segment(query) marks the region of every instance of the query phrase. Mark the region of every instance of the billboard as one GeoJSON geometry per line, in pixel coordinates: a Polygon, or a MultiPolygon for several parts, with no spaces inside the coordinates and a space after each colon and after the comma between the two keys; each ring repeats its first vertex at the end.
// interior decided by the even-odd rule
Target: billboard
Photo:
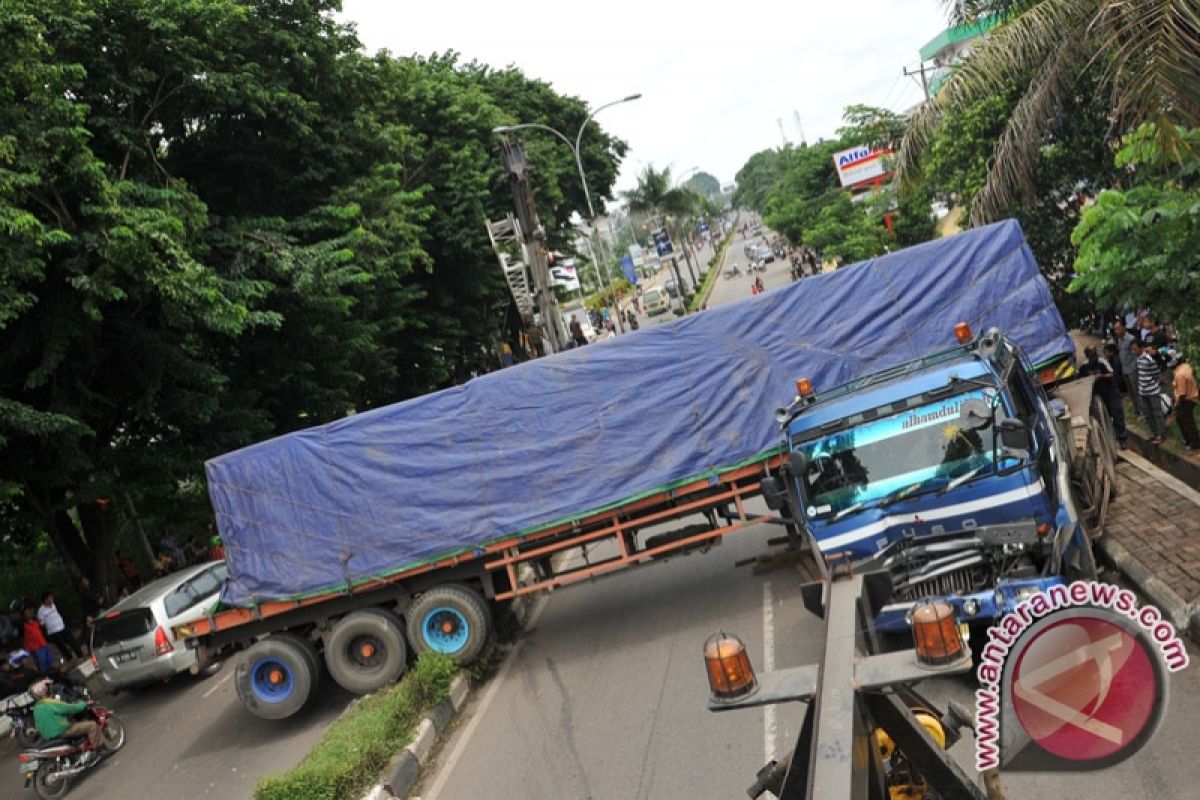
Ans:
{"type": "Polygon", "coordinates": [[[631,244],[628,248],[628,252],[634,266],[639,267],[643,266],[645,262],[643,254],[643,250],[638,244],[631,244]]]}
{"type": "Polygon", "coordinates": [[[886,162],[892,153],[891,149],[875,149],[865,146],[860,146],[834,153],[833,158],[841,185],[846,187],[879,178],[888,173],[890,167],[886,162]]]}
{"type": "Polygon", "coordinates": [[[661,257],[669,255],[674,252],[672,243],[667,229],[665,227],[653,232],[652,236],[655,244],[657,255],[661,257]]]}
{"type": "Polygon", "coordinates": [[[581,290],[581,284],[574,265],[563,264],[558,266],[551,267],[550,272],[552,283],[555,287],[560,287],[570,291],[576,291],[581,290]]]}

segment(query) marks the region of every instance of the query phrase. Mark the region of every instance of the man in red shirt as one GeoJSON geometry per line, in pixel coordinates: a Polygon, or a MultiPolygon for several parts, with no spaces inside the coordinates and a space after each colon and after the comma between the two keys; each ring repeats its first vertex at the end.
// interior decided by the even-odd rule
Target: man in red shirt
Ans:
{"type": "Polygon", "coordinates": [[[39,670],[43,673],[48,672],[53,666],[53,656],[40,624],[36,618],[32,608],[26,608],[24,612],[25,619],[23,629],[23,645],[26,650],[33,654],[37,661],[39,670]]]}

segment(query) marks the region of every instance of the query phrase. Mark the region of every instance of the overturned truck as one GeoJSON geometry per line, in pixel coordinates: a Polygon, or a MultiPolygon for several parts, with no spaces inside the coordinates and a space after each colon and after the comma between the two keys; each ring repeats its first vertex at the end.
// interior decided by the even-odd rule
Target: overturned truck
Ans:
{"type": "MultiPolygon", "coordinates": [[[[1023,372],[1071,358],[1074,349],[1016,222],[1005,222],[906,250],[665,324],[484,375],[460,386],[287,435],[212,459],[207,465],[209,489],[230,572],[217,609],[171,633],[200,651],[200,666],[244,649],[235,674],[239,697],[252,714],[284,718],[300,710],[326,671],[350,692],[369,692],[398,678],[412,654],[434,649],[464,663],[476,658],[493,634],[494,620],[515,597],[596,578],[647,561],[712,547],[725,536],[768,521],[785,526],[795,546],[823,527],[844,540],[851,502],[830,500],[806,515],[809,485],[795,484],[790,505],[779,479],[786,463],[794,479],[818,468],[822,456],[809,450],[805,465],[793,454],[805,447],[795,434],[782,443],[774,415],[800,376],[816,387],[845,386],[945,349],[960,321],[979,331],[1002,329],[1023,372]],[[762,493],[765,480],[774,488],[776,511],[755,514],[746,503],[762,493]]],[[[1048,457],[1040,444],[1055,431],[1038,427],[1028,443],[1012,432],[990,463],[1008,471],[1018,443],[1030,444],[1029,458],[1048,457]]],[[[1053,516],[1055,542],[1067,535],[1058,515],[1036,514],[1035,530],[1053,516]]],[[[1037,568],[1062,571],[1066,550],[1040,561],[1037,568]]],[[[1043,481],[1045,492],[1071,493],[1059,480],[1043,481]]],[[[925,568],[906,554],[906,576],[925,568]]],[[[875,486],[870,502],[884,498],[875,486]]]]}

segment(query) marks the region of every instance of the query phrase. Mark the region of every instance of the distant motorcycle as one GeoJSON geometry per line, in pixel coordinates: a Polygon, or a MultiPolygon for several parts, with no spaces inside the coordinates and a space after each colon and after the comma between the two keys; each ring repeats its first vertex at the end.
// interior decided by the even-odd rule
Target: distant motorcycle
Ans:
{"type": "Polygon", "coordinates": [[[725,270],[723,274],[726,279],[741,276],[742,272],[739,266],[735,264],[732,268],[725,270]]]}
{"type": "MultiPolygon", "coordinates": [[[[37,746],[23,751],[19,756],[20,772],[24,778],[25,788],[34,788],[41,800],[58,800],[69,791],[73,779],[100,763],[106,755],[110,755],[121,749],[126,741],[126,732],[123,722],[110,710],[92,703],[83,714],[99,724],[107,750],[97,753],[88,746],[86,737],[59,738],[44,742],[37,746]]],[[[84,687],[80,694],[90,701],[90,695],[84,687]]]]}

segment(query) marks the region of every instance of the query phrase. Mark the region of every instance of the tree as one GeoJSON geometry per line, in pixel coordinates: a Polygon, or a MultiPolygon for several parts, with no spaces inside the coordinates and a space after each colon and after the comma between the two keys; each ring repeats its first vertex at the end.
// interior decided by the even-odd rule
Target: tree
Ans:
{"type": "MultiPolygon", "coordinates": [[[[259,1],[11,0],[2,19],[6,47],[0,55],[0,276],[0,522],[22,549],[50,541],[74,573],[109,574],[115,540],[170,525],[201,533],[208,523],[203,460],[257,440],[441,388],[489,366],[488,352],[512,330],[511,298],[495,263],[483,223],[512,207],[490,130],[505,122],[583,120],[587,106],[517,72],[459,64],[453,54],[420,58],[363,55],[352,30],[336,20],[337,0],[259,1]]],[[[540,212],[551,241],[567,239],[571,216],[586,209],[572,155],[548,145],[533,164],[540,212]]],[[[585,163],[598,198],[610,195],[622,144],[593,125],[584,140],[585,163]]]]}
{"type": "MultiPolygon", "coordinates": [[[[1123,309],[1151,308],[1159,316],[1170,318],[1191,358],[1200,357],[1200,306],[1195,302],[1200,286],[1200,165],[1195,160],[1179,161],[1162,149],[1163,138],[1148,123],[1124,138],[1116,159],[1117,166],[1127,173],[1128,188],[1105,190],[1084,212],[1071,240],[1078,248],[1072,292],[1088,291],[1102,302],[1123,309]]],[[[1178,130],[1173,136],[1193,147],[1200,145],[1200,129],[1178,130]]]]}
{"type": "Polygon", "coordinates": [[[972,223],[994,220],[1019,201],[1036,202],[1034,174],[1040,149],[1056,126],[1080,76],[1099,69],[1098,84],[1109,89],[1107,106],[1120,131],[1140,121],[1153,121],[1163,150],[1179,158],[1186,149],[1175,125],[1200,126],[1200,79],[1195,68],[1195,54],[1200,51],[1200,18],[1194,0],[1167,0],[1151,3],[1128,3],[1121,0],[977,0],[969,3],[954,3],[952,18],[959,23],[972,14],[1001,14],[1004,21],[979,42],[937,95],[921,106],[909,125],[899,156],[899,176],[906,185],[919,179],[920,167],[929,143],[944,118],[990,96],[1004,96],[1015,90],[1018,96],[993,153],[987,179],[972,205],[972,223]]]}
{"type": "Polygon", "coordinates": [[[720,196],[721,192],[721,188],[720,183],[716,177],[704,171],[699,171],[685,182],[683,185],[695,194],[705,198],[715,198],[720,196]]]}
{"type": "Polygon", "coordinates": [[[820,198],[815,216],[804,230],[802,242],[806,245],[815,249],[825,258],[835,257],[845,262],[855,262],[881,255],[884,251],[886,231],[881,223],[852,200],[849,192],[839,189],[831,189],[820,198]]]}

